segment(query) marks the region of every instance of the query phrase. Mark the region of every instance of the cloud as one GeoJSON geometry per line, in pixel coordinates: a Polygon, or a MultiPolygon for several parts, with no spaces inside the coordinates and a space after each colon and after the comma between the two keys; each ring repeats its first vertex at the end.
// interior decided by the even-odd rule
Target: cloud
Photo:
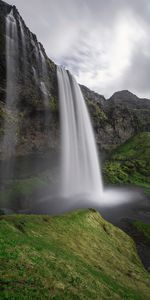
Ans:
{"type": "Polygon", "coordinates": [[[44,2],[39,0],[30,0],[30,2],[20,0],[8,1],[8,2],[17,6],[25,21],[32,31],[36,33],[38,38],[43,44],[49,57],[57,63],[65,66],[73,72],[79,82],[100,93],[108,97],[114,92],[121,89],[129,89],[142,96],[150,97],[150,89],[148,81],[150,67],[149,45],[150,47],[150,2],[146,0],[92,0],[54,0],[44,0],[44,2]]]}
{"type": "Polygon", "coordinates": [[[143,45],[141,44],[134,52],[134,54],[131,61],[131,64],[128,70],[124,74],[124,84],[129,87],[129,89],[133,91],[135,93],[139,94],[144,97],[147,97],[147,95],[150,95],[150,85],[149,81],[150,75],[150,54],[144,51],[143,45]],[[131,74],[131,76],[128,75],[131,74]]]}

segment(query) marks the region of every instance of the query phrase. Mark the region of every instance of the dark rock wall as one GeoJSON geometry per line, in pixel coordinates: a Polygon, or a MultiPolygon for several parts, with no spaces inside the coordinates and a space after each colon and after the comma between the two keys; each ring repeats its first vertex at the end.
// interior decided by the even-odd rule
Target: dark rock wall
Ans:
{"type": "Polygon", "coordinates": [[[91,113],[92,120],[96,135],[97,141],[99,148],[102,153],[108,153],[115,148],[126,141],[137,133],[139,132],[150,131],[150,100],[146,99],[141,99],[136,96],[130,92],[125,90],[126,91],[117,92],[109,99],[107,100],[102,96],[89,90],[86,88],[81,86],[84,96],[88,104],[89,110],[91,113]]]}
{"type": "Polygon", "coordinates": [[[1,144],[2,144],[4,129],[3,131],[4,122],[4,118],[10,118],[10,123],[13,118],[13,112],[7,113],[5,104],[6,96],[6,56],[5,37],[6,33],[5,24],[5,17],[13,8],[13,13],[17,22],[17,26],[19,43],[19,62],[17,86],[17,95],[16,104],[18,112],[17,136],[18,143],[16,149],[16,155],[22,155],[36,151],[46,151],[57,146],[59,142],[59,125],[58,118],[59,120],[58,103],[58,93],[56,73],[56,66],[47,56],[43,47],[37,40],[36,36],[32,34],[25,24],[15,6],[11,6],[0,0],[0,128],[1,126],[0,134],[1,144]],[[42,92],[40,88],[40,81],[43,81],[41,69],[43,68],[37,62],[37,57],[36,48],[40,48],[46,61],[47,73],[47,77],[46,79],[48,92],[49,102],[46,108],[43,99],[42,92]],[[23,42],[22,44],[21,31],[19,20],[23,21],[22,22],[25,34],[26,52],[26,65],[24,70],[23,42]],[[33,67],[38,75],[38,85],[35,82],[33,67]],[[45,115],[49,116],[47,124],[45,124],[45,115]]]}
{"type": "MultiPolygon", "coordinates": [[[[48,58],[42,45],[37,40],[36,36],[30,32],[15,7],[13,7],[14,13],[17,22],[19,41],[19,66],[17,90],[18,95],[17,99],[18,115],[17,133],[18,137],[18,143],[16,149],[16,155],[25,155],[34,151],[43,152],[51,149],[55,149],[59,147],[59,119],[58,96],[58,92],[56,70],[56,65],[48,58]],[[41,93],[40,86],[36,85],[32,67],[41,77],[37,64],[35,46],[39,45],[46,60],[47,70],[47,85],[49,93],[49,105],[45,108],[41,93]],[[26,72],[24,72],[23,53],[23,47],[21,37],[21,31],[19,23],[19,18],[21,18],[25,33],[26,51],[27,49],[26,62],[26,72]],[[49,116],[45,131],[45,113],[49,116]]],[[[106,154],[127,140],[136,133],[142,131],[149,131],[150,127],[149,114],[150,116],[150,101],[146,99],[140,99],[128,91],[116,92],[111,98],[107,100],[102,96],[90,90],[85,86],[81,86],[82,92],[87,103],[91,116],[98,146],[102,153],[106,154]]],[[[5,39],[5,18],[12,8],[11,6],[0,0],[0,140],[2,141],[4,132],[3,128],[4,118],[8,117],[13,120],[13,111],[8,115],[5,108],[6,90],[6,62],[5,39]]]]}
{"type": "Polygon", "coordinates": [[[11,6],[2,1],[0,1],[0,98],[1,100],[5,98],[5,94],[6,76],[6,66],[5,49],[5,17],[9,12],[11,8],[11,6]]]}

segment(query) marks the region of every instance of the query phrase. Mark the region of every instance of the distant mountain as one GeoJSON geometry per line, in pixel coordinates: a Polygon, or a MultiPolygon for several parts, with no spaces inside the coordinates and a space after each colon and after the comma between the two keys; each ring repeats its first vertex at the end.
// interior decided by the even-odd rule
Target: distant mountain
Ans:
{"type": "Polygon", "coordinates": [[[81,87],[85,98],[89,106],[97,139],[97,142],[101,151],[109,152],[116,148],[120,145],[139,132],[150,131],[150,100],[138,98],[137,96],[128,91],[120,91],[113,94],[112,97],[107,100],[102,96],[95,93],[84,87],[81,87]]]}
{"type": "Polygon", "coordinates": [[[108,101],[117,105],[120,103],[124,102],[127,107],[130,108],[137,108],[135,109],[141,108],[141,104],[143,107],[143,109],[145,109],[149,108],[149,102],[150,100],[145,98],[139,98],[134,94],[127,90],[123,90],[121,91],[115,92],[108,100],[108,101]]]}

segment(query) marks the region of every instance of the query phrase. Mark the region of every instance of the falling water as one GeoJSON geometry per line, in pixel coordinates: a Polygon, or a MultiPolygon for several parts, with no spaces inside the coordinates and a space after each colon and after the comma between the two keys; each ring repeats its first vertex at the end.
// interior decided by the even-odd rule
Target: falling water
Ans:
{"type": "Polygon", "coordinates": [[[17,87],[18,65],[18,40],[17,23],[15,18],[13,14],[13,8],[10,13],[6,16],[6,58],[7,76],[6,97],[6,109],[8,116],[5,120],[4,128],[3,151],[3,155],[10,156],[14,154],[16,143],[16,131],[17,113],[16,109],[17,91],[17,87]],[[11,116],[12,110],[13,112],[13,116],[11,116]]]}
{"type": "Polygon", "coordinates": [[[42,51],[41,45],[38,42],[36,46],[36,44],[34,40],[33,39],[32,34],[30,35],[32,46],[33,44],[35,52],[36,60],[36,69],[33,65],[32,68],[33,74],[36,86],[39,86],[42,93],[42,97],[44,102],[45,108],[48,106],[49,102],[49,98],[48,83],[48,73],[46,60],[42,51]]]}
{"type": "MultiPolygon", "coordinates": [[[[127,194],[119,193],[111,190],[103,191],[103,187],[96,145],[88,111],[79,86],[70,72],[58,66],[57,71],[59,91],[62,135],[62,158],[61,181],[61,195],[66,198],[82,196],[82,199],[89,198],[87,199],[93,200],[93,207],[96,206],[100,199],[108,205],[121,202],[120,201],[127,201],[127,194]]],[[[21,20],[17,18],[16,20],[12,9],[6,18],[6,54],[7,76],[6,99],[6,111],[9,116],[5,118],[3,146],[2,148],[4,156],[9,157],[13,156],[15,151],[17,140],[16,136],[17,130],[17,117],[18,113],[16,104],[18,97],[17,88],[18,68],[19,70],[18,35],[17,24],[20,24],[20,28],[22,44],[23,58],[24,64],[26,64],[25,34],[23,25],[21,20]]],[[[41,89],[43,100],[45,107],[45,128],[48,128],[48,121],[49,117],[47,107],[49,104],[49,87],[47,63],[46,59],[40,44],[36,43],[31,37],[31,41],[35,49],[35,54],[36,60],[32,70],[37,88],[41,89]]],[[[10,167],[8,171],[5,170],[5,173],[10,173],[10,167]]],[[[56,203],[58,207],[61,203],[56,203]]]]}
{"type": "Polygon", "coordinates": [[[18,63],[18,40],[17,23],[15,18],[13,14],[13,10],[11,10],[11,11],[6,17],[6,53],[7,73],[7,88],[6,103],[8,108],[11,108],[13,105],[15,101],[17,93],[16,88],[17,77],[18,63]]]}
{"type": "Polygon", "coordinates": [[[67,197],[80,195],[89,197],[93,197],[95,199],[100,198],[103,189],[102,185],[102,181],[100,171],[97,150],[93,132],[90,119],[86,105],[79,86],[76,81],[74,77],[67,71],[61,67],[58,67],[57,70],[61,116],[62,140],[62,174],[61,178],[62,188],[62,193],[64,197],[67,197]]]}
{"type": "Polygon", "coordinates": [[[68,209],[88,207],[92,207],[98,209],[101,207],[106,208],[124,204],[137,199],[137,193],[123,189],[104,189],[102,181],[99,162],[94,134],[86,105],[82,94],[80,88],[75,79],[70,73],[70,72],[61,67],[57,67],[57,71],[59,94],[60,110],[62,135],[62,147],[61,154],[62,152],[61,175],[61,194],[64,199],[68,199],[68,201],[63,202],[61,209],[67,210],[68,209]]]}
{"type": "Polygon", "coordinates": [[[24,26],[23,22],[21,18],[19,18],[20,31],[21,35],[22,48],[23,58],[22,57],[23,63],[23,74],[24,80],[26,80],[27,66],[27,49],[26,42],[25,33],[24,26]]]}
{"type": "Polygon", "coordinates": [[[40,43],[39,45],[39,50],[41,62],[41,69],[42,81],[40,83],[40,87],[42,92],[45,105],[46,106],[48,106],[49,100],[49,95],[47,87],[48,72],[47,67],[46,60],[43,54],[40,43]]]}
{"type": "Polygon", "coordinates": [[[42,97],[44,102],[45,110],[45,131],[48,135],[48,139],[49,137],[50,139],[49,117],[50,118],[49,112],[48,107],[49,109],[49,99],[48,82],[48,72],[46,59],[44,55],[40,44],[38,44],[39,51],[40,57],[41,69],[41,73],[40,88],[42,93],[42,97]]]}
{"type": "Polygon", "coordinates": [[[34,66],[32,66],[33,75],[36,86],[36,88],[39,84],[40,80],[39,81],[40,73],[40,68],[41,70],[40,61],[39,52],[38,48],[35,43],[33,39],[33,37],[31,33],[30,32],[30,37],[31,43],[34,48],[36,61],[36,67],[34,66]]]}
{"type": "Polygon", "coordinates": [[[33,67],[32,66],[33,75],[36,86],[38,86],[38,81],[39,83],[38,78],[38,77],[36,69],[33,67]]]}
{"type": "Polygon", "coordinates": [[[49,92],[48,73],[47,64],[45,56],[44,56],[42,48],[40,43],[34,41],[32,34],[30,32],[30,36],[31,44],[33,45],[35,53],[36,65],[37,66],[32,66],[32,70],[35,83],[37,90],[38,91],[40,87],[41,94],[41,98],[42,98],[45,109],[45,118],[44,123],[45,121],[44,127],[45,125],[45,130],[48,134],[50,132],[48,127],[50,115],[49,114],[49,92]]]}

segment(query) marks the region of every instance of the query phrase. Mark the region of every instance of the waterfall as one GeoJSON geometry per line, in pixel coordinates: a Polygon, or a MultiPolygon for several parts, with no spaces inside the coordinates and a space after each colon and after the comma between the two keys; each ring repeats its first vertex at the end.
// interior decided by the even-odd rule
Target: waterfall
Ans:
{"type": "Polygon", "coordinates": [[[26,41],[24,27],[22,19],[19,16],[19,22],[21,37],[22,47],[23,59],[22,57],[23,63],[23,76],[24,80],[26,80],[27,66],[27,52],[26,41]]]}
{"type": "Polygon", "coordinates": [[[36,88],[39,84],[40,80],[39,81],[40,73],[40,67],[41,69],[40,64],[39,52],[38,48],[35,43],[33,39],[33,37],[31,33],[30,34],[31,45],[34,47],[36,62],[36,66],[32,66],[33,75],[36,86],[36,88]]]}
{"type": "MultiPolygon", "coordinates": [[[[46,207],[52,207],[52,209],[60,212],[75,207],[96,207],[100,200],[106,205],[113,205],[122,201],[126,202],[129,197],[127,199],[127,194],[110,190],[103,190],[103,186],[102,181],[99,162],[94,135],[88,111],[83,97],[80,88],[75,79],[70,73],[61,67],[57,67],[57,72],[59,92],[59,97],[61,121],[61,128],[62,132],[61,137],[61,192],[57,189],[53,204],[49,195],[41,201],[41,205],[45,206],[43,211],[46,211],[46,207]],[[70,200],[70,198],[78,199],[74,205],[70,204],[66,199],[70,200]],[[80,206],[77,202],[80,198],[83,200],[80,206]],[[90,205],[83,199],[90,199],[90,205]]],[[[7,70],[6,87],[6,115],[4,123],[4,135],[2,147],[3,158],[11,158],[8,162],[8,168],[2,167],[1,177],[6,174],[5,178],[10,177],[10,172],[13,176],[14,166],[14,158],[17,142],[17,128],[18,110],[17,106],[18,100],[19,75],[19,71],[21,57],[23,62],[21,70],[25,77],[27,62],[31,61],[26,48],[26,40],[33,56],[31,68],[32,72],[28,72],[33,76],[35,83],[35,95],[42,98],[43,102],[43,111],[45,110],[44,127],[46,130],[45,138],[50,139],[49,117],[50,119],[49,92],[49,83],[48,64],[46,55],[43,49],[34,36],[30,34],[31,40],[30,44],[26,35],[25,26],[19,15],[14,14],[13,8],[10,13],[6,16],[6,66],[7,70]],[[22,47],[18,44],[18,32],[20,33],[21,43],[22,47]]]]}
{"type": "Polygon", "coordinates": [[[68,198],[74,196],[80,195],[89,197],[94,199],[100,199],[103,189],[98,157],[94,135],[88,111],[83,97],[80,88],[75,79],[70,73],[61,67],[57,67],[57,72],[59,92],[60,112],[61,117],[62,141],[62,157],[61,180],[61,192],[63,196],[68,198]]]}
{"type": "Polygon", "coordinates": [[[14,104],[16,97],[17,94],[16,87],[18,67],[18,39],[17,22],[13,14],[13,8],[10,13],[6,16],[6,54],[7,74],[7,87],[6,94],[7,92],[6,99],[6,103],[8,108],[12,108],[14,104]]]}
{"type": "Polygon", "coordinates": [[[40,85],[39,86],[42,93],[42,97],[44,102],[45,108],[48,106],[49,102],[49,98],[48,83],[48,73],[46,60],[42,51],[41,45],[38,42],[36,46],[36,44],[34,40],[33,39],[32,34],[30,34],[31,42],[34,47],[35,51],[36,61],[36,69],[33,65],[32,68],[33,74],[36,86],[40,85]]]}
{"type": "Polygon", "coordinates": [[[33,67],[32,66],[33,75],[36,86],[38,86],[38,81],[39,83],[38,79],[38,76],[35,68],[33,67]]]}
{"type": "Polygon", "coordinates": [[[80,88],[75,79],[70,72],[59,66],[57,68],[57,72],[59,96],[61,123],[61,188],[60,195],[67,200],[59,202],[60,210],[64,211],[70,209],[77,208],[92,207],[97,209],[111,207],[135,201],[139,196],[130,190],[109,188],[104,189],[103,186],[97,150],[94,135],[88,111],[80,88]]]}
{"type": "Polygon", "coordinates": [[[49,92],[48,73],[47,64],[45,56],[44,56],[42,48],[40,43],[34,41],[32,34],[30,32],[30,35],[31,43],[34,48],[36,65],[32,67],[33,76],[37,90],[38,93],[40,88],[41,93],[40,95],[43,101],[45,109],[45,119],[44,121],[45,125],[45,130],[48,134],[49,132],[49,127],[48,129],[49,123],[49,119],[50,117],[48,108],[50,107],[49,104],[49,96],[50,98],[49,92]]]}
{"type": "Polygon", "coordinates": [[[39,50],[41,62],[41,69],[42,81],[40,82],[40,86],[43,96],[43,98],[45,106],[48,106],[49,100],[49,95],[47,87],[48,72],[47,67],[46,60],[43,54],[41,47],[41,45],[39,45],[39,50]]]}
{"type": "Polygon", "coordinates": [[[18,39],[17,22],[13,14],[13,8],[10,13],[6,16],[6,66],[7,70],[6,97],[6,111],[8,115],[5,119],[4,128],[4,136],[2,148],[4,158],[6,154],[7,157],[13,155],[15,151],[16,142],[16,135],[17,113],[16,105],[17,97],[17,87],[18,65],[18,39]],[[13,110],[13,117],[11,114],[13,110]]]}
{"type": "Polygon", "coordinates": [[[39,48],[40,59],[41,67],[41,73],[40,88],[42,93],[42,97],[44,102],[45,110],[45,133],[46,131],[50,139],[49,117],[50,118],[49,112],[48,107],[49,109],[49,99],[48,82],[48,72],[46,59],[44,55],[40,44],[38,44],[39,48]]]}

